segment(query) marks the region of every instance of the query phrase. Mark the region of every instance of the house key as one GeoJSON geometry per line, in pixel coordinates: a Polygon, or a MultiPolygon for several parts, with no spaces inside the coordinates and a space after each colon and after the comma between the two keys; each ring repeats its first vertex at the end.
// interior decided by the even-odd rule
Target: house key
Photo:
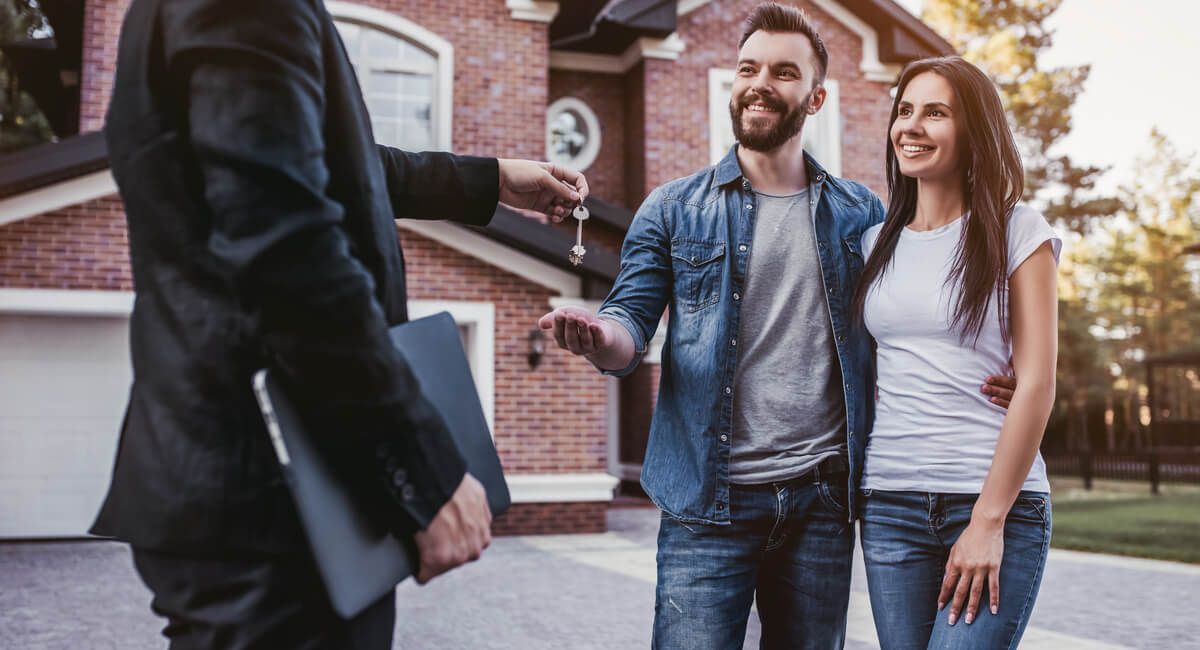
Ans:
{"type": "Polygon", "coordinates": [[[577,234],[576,243],[570,250],[568,258],[571,263],[575,266],[581,266],[586,250],[582,243],[582,231],[584,222],[589,218],[589,210],[581,204],[572,211],[572,215],[577,221],[577,234]]]}

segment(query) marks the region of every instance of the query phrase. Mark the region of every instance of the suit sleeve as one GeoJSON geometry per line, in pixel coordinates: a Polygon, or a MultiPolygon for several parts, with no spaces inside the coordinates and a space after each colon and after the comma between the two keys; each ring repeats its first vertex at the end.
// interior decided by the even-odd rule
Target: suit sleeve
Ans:
{"type": "Polygon", "coordinates": [[[385,316],[370,272],[358,261],[345,231],[343,207],[325,194],[328,177],[323,136],[324,86],[322,39],[332,24],[318,0],[175,0],[163,4],[162,27],[168,74],[186,108],[187,132],[199,169],[212,221],[208,247],[244,310],[251,316],[272,368],[318,431],[331,434],[322,443],[330,454],[344,454],[375,466],[361,486],[395,532],[406,534],[426,526],[461,481],[466,467],[439,414],[420,396],[417,378],[390,343],[385,316]]]}
{"type": "Polygon", "coordinates": [[[440,152],[413,153],[382,145],[377,145],[385,173],[389,197],[396,218],[423,219],[445,219],[469,225],[486,226],[494,215],[499,199],[499,182],[498,161],[494,158],[463,156],[440,152]]]}

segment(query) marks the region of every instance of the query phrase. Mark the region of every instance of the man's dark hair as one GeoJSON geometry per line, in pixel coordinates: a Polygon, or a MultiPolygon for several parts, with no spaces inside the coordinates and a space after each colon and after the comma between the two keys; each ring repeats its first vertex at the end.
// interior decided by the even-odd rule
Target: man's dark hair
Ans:
{"type": "Polygon", "coordinates": [[[817,57],[817,72],[814,86],[822,84],[825,78],[828,64],[828,52],[820,36],[804,11],[799,8],[774,2],[765,2],[754,8],[747,19],[745,29],[738,44],[739,49],[743,46],[750,36],[757,31],[780,33],[800,33],[808,38],[817,57]]]}

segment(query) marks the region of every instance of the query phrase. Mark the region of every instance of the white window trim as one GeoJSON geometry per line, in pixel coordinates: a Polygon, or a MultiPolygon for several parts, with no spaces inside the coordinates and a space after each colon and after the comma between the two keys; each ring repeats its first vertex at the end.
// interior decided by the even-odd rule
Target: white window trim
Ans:
{"type": "Polygon", "coordinates": [[[454,48],[450,42],[431,31],[396,14],[354,3],[337,0],[326,0],[326,7],[333,18],[362,24],[395,34],[431,51],[437,59],[437,73],[434,77],[435,91],[435,109],[432,115],[433,123],[434,148],[445,151],[451,150],[453,146],[452,135],[454,60],[454,48]]]}
{"type": "Polygon", "coordinates": [[[532,474],[506,474],[505,479],[509,487],[512,503],[608,502],[613,499],[613,490],[619,482],[617,478],[603,472],[582,473],[532,474]]]}
{"type": "Polygon", "coordinates": [[[107,169],[19,194],[0,200],[0,226],[114,194],[118,193],[118,187],[110,171],[107,169]]]}
{"type": "Polygon", "coordinates": [[[728,122],[730,96],[725,90],[726,85],[732,84],[735,77],[735,70],[723,68],[710,68],[708,78],[708,89],[709,107],[708,116],[710,154],[709,159],[710,163],[720,161],[727,152],[723,147],[723,143],[719,137],[718,125],[728,122]]]}
{"type": "Polygon", "coordinates": [[[550,126],[550,117],[559,111],[568,110],[573,110],[582,118],[589,137],[583,149],[574,161],[568,166],[580,172],[586,171],[595,161],[600,149],[602,134],[598,119],[593,110],[583,101],[575,97],[566,96],[554,101],[547,109],[545,144],[545,152],[546,160],[566,165],[567,161],[555,160],[552,154],[552,138],[550,126]]]}
{"type": "Polygon", "coordinates": [[[557,15],[559,8],[559,2],[552,0],[506,0],[506,6],[509,10],[512,19],[551,24],[557,15]]]}
{"type": "Polygon", "coordinates": [[[495,305],[489,302],[446,301],[434,300],[410,300],[408,304],[409,318],[416,319],[445,311],[450,313],[456,324],[467,329],[466,353],[472,370],[473,378],[490,431],[495,437],[495,305]]]}
{"type": "MultiPolygon", "coordinates": [[[[840,88],[838,80],[826,79],[824,83],[827,93],[825,103],[818,115],[829,124],[826,128],[814,134],[806,123],[805,133],[823,141],[819,143],[822,156],[817,160],[827,171],[835,176],[842,176],[842,120],[840,108],[840,88]]],[[[729,120],[729,93],[724,89],[735,79],[735,69],[711,68],[709,72],[709,134],[710,162],[714,163],[722,159],[727,152],[718,136],[722,134],[729,120]]]]}
{"type": "Polygon", "coordinates": [[[117,291],[25,289],[21,288],[0,288],[0,314],[55,316],[128,318],[132,311],[134,296],[133,292],[117,291]]]}

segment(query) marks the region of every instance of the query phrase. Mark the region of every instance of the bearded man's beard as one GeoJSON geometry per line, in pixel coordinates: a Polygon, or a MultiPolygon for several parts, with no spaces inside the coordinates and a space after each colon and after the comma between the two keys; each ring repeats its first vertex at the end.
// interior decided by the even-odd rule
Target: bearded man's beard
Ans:
{"type": "Polygon", "coordinates": [[[807,109],[812,93],[810,92],[802,101],[798,107],[789,107],[781,100],[759,96],[741,101],[731,100],[729,108],[734,135],[739,144],[748,149],[761,152],[768,152],[777,149],[801,131],[807,115],[807,109]],[[757,102],[764,104],[769,108],[778,112],[781,116],[773,126],[746,127],[742,119],[750,104],[757,102]]]}

